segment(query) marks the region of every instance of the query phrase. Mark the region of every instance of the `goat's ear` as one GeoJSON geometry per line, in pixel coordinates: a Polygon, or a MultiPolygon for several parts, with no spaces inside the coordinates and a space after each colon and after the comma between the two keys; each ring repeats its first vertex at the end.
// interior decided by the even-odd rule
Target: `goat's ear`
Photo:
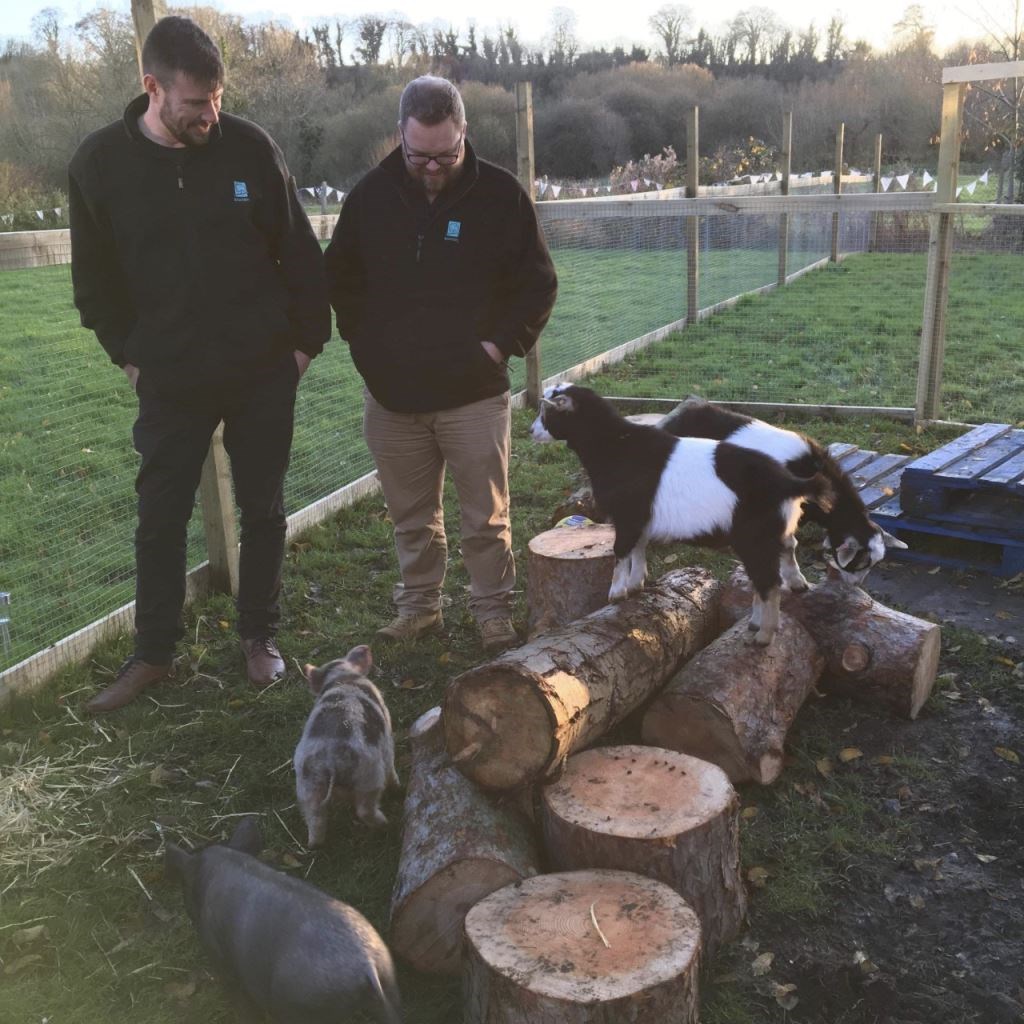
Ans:
{"type": "Polygon", "coordinates": [[[255,815],[249,815],[241,820],[235,828],[226,845],[231,848],[254,856],[258,855],[263,846],[263,840],[258,821],[255,815]]]}
{"type": "Polygon", "coordinates": [[[554,396],[552,403],[557,410],[563,412],[572,412],[574,409],[574,404],[572,399],[568,394],[561,393],[554,396]]]}
{"type": "Polygon", "coordinates": [[[181,881],[185,878],[193,856],[187,851],[173,843],[169,842],[165,845],[164,858],[164,869],[165,877],[171,880],[181,881]]]}
{"type": "Polygon", "coordinates": [[[540,397],[540,407],[555,407],[555,403],[550,399],[546,397],[540,397]]]}
{"type": "Polygon", "coordinates": [[[835,553],[837,562],[840,568],[846,568],[856,556],[859,550],[859,546],[856,540],[852,537],[844,540],[835,553]]]}
{"type": "Polygon", "coordinates": [[[366,645],[360,645],[351,649],[345,657],[345,661],[356,671],[363,676],[368,675],[373,663],[371,649],[366,645]]]}
{"type": "Polygon", "coordinates": [[[880,530],[883,539],[884,545],[887,549],[895,549],[904,550],[908,548],[907,544],[884,530],[880,530]]]}

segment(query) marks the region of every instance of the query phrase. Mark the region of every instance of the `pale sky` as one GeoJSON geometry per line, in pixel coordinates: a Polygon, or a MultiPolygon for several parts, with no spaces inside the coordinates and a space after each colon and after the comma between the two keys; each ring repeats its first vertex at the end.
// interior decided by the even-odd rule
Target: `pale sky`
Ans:
{"type": "MultiPolygon", "coordinates": [[[[463,37],[470,20],[476,22],[478,39],[500,21],[514,24],[522,42],[541,46],[550,32],[553,11],[556,6],[567,7],[577,18],[577,36],[585,48],[637,43],[651,47],[655,43],[647,22],[651,14],[664,4],[666,0],[638,0],[554,3],[549,0],[521,0],[506,7],[484,8],[478,0],[446,0],[444,6],[430,0],[398,0],[392,5],[383,5],[370,0],[345,0],[340,4],[325,0],[213,0],[211,6],[254,20],[274,19],[301,30],[318,19],[351,18],[361,13],[402,14],[412,23],[451,23],[463,37]]],[[[891,40],[893,27],[908,5],[902,0],[860,0],[855,4],[829,6],[813,0],[779,0],[770,6],[787,26],[799,31],[814,21],[822,38],[832,13],[842,13],[848,40],[864,39],[877,48],[885,48],[891,40]]],[[[994,23],[983,12],[999,13],[1007,0],[921,0],[928,22],[934,27],[939,51],[961,38],[983,36],[979,24],[994,23]]],[[[31,39],[31,19],[44,7],[51,6],[61,10],[68,24],[99,6],[130,12],[129,0],[4,0],[0,4],[0,38],[31,39]]],[[[713,4],[700,0],[689,5],[696,25],[717,31],[740,10],[759,5],[758,0],[722,0],[713,4]]]]}

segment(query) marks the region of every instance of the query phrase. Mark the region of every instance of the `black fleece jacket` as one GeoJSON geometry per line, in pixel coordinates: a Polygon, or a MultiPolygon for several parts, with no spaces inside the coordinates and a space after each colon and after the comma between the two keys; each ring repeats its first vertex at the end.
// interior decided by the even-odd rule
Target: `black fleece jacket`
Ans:
{"type": "Polygon", "coordinates": [[[138,130],[138,118],[148,107],[148,97],[140,96],[129,105],[122,120],[90,134],[80,145],[69,166],[69,200],[74,298],[84,326],[94,331],[114,364],[131,363],[167,381],[223,380],[276,361],[286,351],[299,349],[313,358],[330,337],[330,316],[321,250],[297,197],[280,149],[261,127],[224,113],[205,147],[168,148],[150,141],[138,130]]]}
{"type": "Polygon", "coordinates": [[[479,342],[492,341],[506,357],[524,356],[535,343],[552,310],[557,292],[556,274],[529,197],[512,174],[477,157],[467,141],[462,175],[430,204],[421,186],[407,175],[400,147],[360,180],[346,199],[325,257],[330,295],[341,336],[349,343],[353,359],[371,394],[380,404],[394,412],[426,412],[455,407],[503,393],[510,386],[506,365],[493,362],[479,342]]]}

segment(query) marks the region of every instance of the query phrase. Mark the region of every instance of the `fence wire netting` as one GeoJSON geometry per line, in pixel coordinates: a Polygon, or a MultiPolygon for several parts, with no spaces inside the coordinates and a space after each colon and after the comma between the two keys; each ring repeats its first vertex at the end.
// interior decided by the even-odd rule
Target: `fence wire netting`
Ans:
{"type": "MultiPolygon", "coordinates": [[[[547,378],[581,366],[597,371],[607,352],[633,353],[604,367],[592,383],[606,394],[679,399],[692,392],[717,400],[892,407],[914,406],[930,225],[924,197],[878,197],[874,207],[840,214],[836,262],[832,261],[834,213],[791,206],[784,216],[769,198],[747,198],[741,209],[723,194],[699,217],[684,216],[675,201],[619,203],[606,199],[537,204],[560,278],[559,301],[542,340],[542,375],[547,378]],[[690,253],[696,248],[698,322],[686,325],[690,253]]],[[[67,233],[62,240],[30,244],[32,259],[9,248],[0,251],[0,573],[0,592],[9,593],[7,632],[0,631],[0,673],[133,600],[136,456],[130,443],[136,403],[126,380],[80,323],[72,303],[67,233]]],[[[942,416],[970,422],[1024,422],[1024,402],[1017,384],[1024,373],[1024,218],[998,213],[958,214],[954,219],[942,416]]],[[[287,511],[293,514],[373,470],[361,435],[362,389],[344,344],[335,337],[301,383],[291,464],[286,486],[287,511]]],[[[206,557],[200,515],[190,525],[188,560],[193,567],[206,557]]],[[[525,386],[525,365],[514,362],[513,389],[525,386]]]]}

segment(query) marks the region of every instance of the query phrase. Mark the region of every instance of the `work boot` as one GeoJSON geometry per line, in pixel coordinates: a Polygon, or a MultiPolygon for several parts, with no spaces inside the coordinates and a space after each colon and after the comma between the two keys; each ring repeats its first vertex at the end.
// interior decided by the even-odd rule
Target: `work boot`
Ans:
{"type": "Polygon", "coordinates": [[[151,664],[132,656],[121,665],[113,682],[89,700],[84,707],[85,711],[92,714],[99,714],[116,710],[132,702],[148,687],[166,679],[170,674],[171,664],[151,664]]]}
{"type": "Polygon", "coordinates": [[[496,653],[519,643],[519,637],[515,630],[511,619],[507,617],[494,617],[479,623],[479,630],[484,650],[490,653],[496,653]]]}
{"type": "Polygon", "coordinates": [[[273,637],[241,638],[241,649],[246,662],[247,675],[250,683],[257,686],[266,686],[285,674],[285,662],[273,637]]]}
{"type": "Polygon", "coordinates": [[[427,633],[443,627],[443,617],[440,609],[432,612],[411,612],[401,613],[385,626],[376,632],[376,637],[381,640],[389,641],[406,640],[414,640],[427,633]]]}

